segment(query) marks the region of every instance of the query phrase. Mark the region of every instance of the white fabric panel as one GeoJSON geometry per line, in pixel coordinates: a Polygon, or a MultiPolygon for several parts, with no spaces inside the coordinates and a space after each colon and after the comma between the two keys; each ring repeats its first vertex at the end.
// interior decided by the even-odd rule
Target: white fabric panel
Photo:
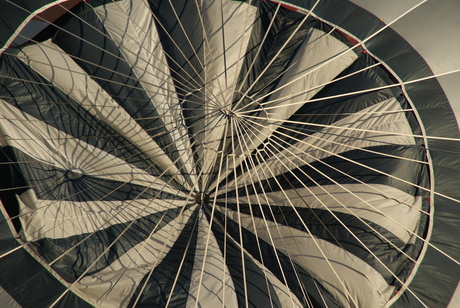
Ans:
{"type": "Polygon", "coordinates": [[[191,216],[194,207],[187,210],[175,220],[171,222],[158,231],[150,238],[143,242],[136,245],[103,270],[80,280],[76,287],[80,291],[96,306],[101,308],[126,307],[143,278],[162,261],[173,245],[191,216]]]}
{"type": "MultiPolygon", "coordinates": [[[[226,216],[238,223],[238,216],[241,216],[241,226],[256,235],[261,239],[271,244],[272,240],[276,249],[291,257],[293,261],[309,271],[344,307],[354,307],[353,302],[347,297],[351,297],[358,307],[382,307],[391,296],[394,288],[386,283],[381,275],[364,261],[330,242],[317,238],[312,239],[308,233],[263,219],[232,211],[228,211],[226,216]],[[331,264],[334,271],[325,261],[323,253],[331,264]],[[257,229],[254,230],[254,223],[257,229]]],[[[222,207],[220,211],[226,211],[222,207]]]]}
{"type": "Polygon", "coordinates": [[[5,308],[21,308],[21,307],[1,286],[0,288],[0,307],[5,308]]]}
{"type": "Polygon", "coordinates": [[[195,250],[195,254],[194,267],[190,283],[188,300],[186,307],[195,307],[199,290],[198,306],[215,307],[237,307],[238,305],[232,278],[224,261],[222,253],[217,242],[212,234],[208,236],[209,224],[209,223],[201,210],[199,220],[197,240],[197,244],[195,250]],[[205,261],[204,271],[202,273],[202,268],[204,259],[205,261]],[[201,275],[202,276],[201,287],[199,284],[201,275]],[[207,246],[206,259],[204,253],[207,246]],[[209,241],[207,244],[208,237],[209,241]]]}
{"type": "MultiPolygon", "coordinates": [[[[266,283],[271,286],[274,290],[282,307],[304,307],[299,300],[284,283],[277,278],[272,272],[250,254],[245,251],[245,256],[252,260],[264,274],[266,279],[266,283]]],[[[233,242],[239,249],[243,249],[240,244],[240,243],[231,238],[226,239],[233,242]]],[[[261,305],[257,305],[257,300],[251,299],[256,307],[261,305]]]]}
{"type": "Polygon", "coordinates": [[[54,85],[64,93],[68,95],[77,103],[111,127],[141,150],[145,154],[149,156],[155,163],[170,174],[177,174],[177,181],[185,182],[175,166],[164,152],[138,124],[111,97],[74,62],[74,60],[55,44],[49,40],[40,44],[30,45],[22,49],[22,51],[17,57],[54,85]]]}
{"type": "Polygon", "coordinates": [[[209,127],[205,132],[205,144],[203,154],[204,182],[207,182],[207,174],[215,164],[218,156],[216,152],[225,131],[225,117],[218,125],[214,124],[216,118],[223,118],[218,108],[230,108],[238,77],[250,37],[253,24],[256,16],[257,8],[243,2],[235,1],[207,0],[202,2],[203,24],[206,37],[203,43],[205,47],[205,64],[206,84],[205,91],[208,102],[206,106],[206,122],[209,127]]]}
{"type": "MultiPolygon", "coordinates": [[[[168,131],[180,156],[185,158],[192,157],[190,143],[181,112],[179,102],[167,62],[150,9],[145,1],[133,1],[125,0],[98,7],[95,10],[105,27],[138,78],[142,86],[148,94],[154,107],[162,117],[168,131]]],[[[193,178],[196,172],[190,160],[183,160],[185,167],[184,173],[188,173],[193,178]]]]}
{"type": "MultiPolygon", "coordinates": [[[[255,127],[246,135],[242,136],[242,142],[243,146],[235,149],[235,161],[238,165],[244,157],[250,153],[256,148],[280,126],[281,121],[287,119],[299,109],[304,103],[310,99],[322,89],[322,85],[332,80],[356,60],[357,56],[353,51],[348,52],[332,60],[337,54],[348,49],[346,45],[338,40],[320,30],[312,29],[307,37],[299,48],[292,62],[293,64],[280,80],[278,88],[270,97],[269,103],[263,107],[271,108],[275,107],[277,108],[265,110],[267,119],[255,120],[251,118],[247,118],[246,125],[255,127]],[[302,93],[307,89],[313,89],[306,93],[302,93]]],[[[233,165],[232,159],[229,165],[233,165]]],[[[243,119],[245,115],[240,115],[243,119]]]]}
{"type": "MultiPolygon", "coordinates": [[[[400,190],[389,186],[377,184],[369,184],[369,186],[358,184],[343,184],[342,187],[335,185],[324,185],[320,187],[315,187],[301,188],[294,190],[284,190],[285,195],[279,192],[266,192],[266,194],[252,195],[248,197],[251,204],[260,204],[264,206],[268,205],[319,209],[340,212],[356,216],[381,226],[391,232],[406,243],[414,239],[413,232],[417,233],[418,224],[420,219],[421,197],[414,197],[400,190]]],[[[230,198],[225,201],[231,203],[236,203],[236,198],[230,198]]],[[[240,202],[247,203],[247,198],[245,195],[240,202]]],[[[226,200],[217,200],[223,202],[226,200]]]]}
{"type": "Polygon", "coordinates": [[[185,197],[185,193],[179,191],[171,188],[161,178],[155,177],[140,169],[122,160],[83,141],[66,134],[20,111],[12,105],[0,100],[0,105],[2,109],[0,127],[9,145],[17,148],[28,155],[45,164],[66,170],[79,170],[85,174],[103,179],[112,180],[141,185],[149,188],[161,190],[172,194],[176,194],[185,197]],[[27,125],[28,122],[33,125],[27,125]]]}
{"type": "MultiPolygon", "coordinates": [[[[256,178],[255,173],[261,179],[267,179],[286,172],[315,161],[323,159],[332,155],[331,153],[338,154],[358,148],[363,148],[385,144],[407,145],[411,145],[415,144],[414,138],[410,136],[387,134],[387,132],[401,134],[412,134],[411,129],[403,112],[376,114],[376,112],[397,111],[402,109],[396,99],[392,98],[364,109],[359,112],[341,119],[330,125],[338,127],[325,128],[269,158],[262,164],[258,166],[252,171],[253,175],[243,174],[238,180],[239,186],[243,185],[242,177],[246,177],[246,181],[251,181],[250,176],[256,178]],[[364,130],[380,131],[383,133],[377,132],[361,131],[364,130]],[[270,172],[263,171],[270,170],[270,172]]],[[[285,146],[282,141],[275,138],[274,141],[285,146]]],[[[236,183],[233,181],[228,185],[232,186],[236,183]]],[[[282,139],[286,136],[280,136],[282,139]]],[[[271,154],[270,150],[266,151],[271,154]]]]}
{"type": "MultiPolygon", "coordinates": [[[[202,148],[203,152],[200,158],[203,160],[203,164],[201,172],[201,176],[203,185],[207,185],[209,176],[213,169],[216,165],[220,165],[221,160],[218,154],[220,150],[220,144],[222,140],[224,134],[226,130],[229,131],[230,129],[229,122],[224,118],[219,115],[214,115],[206,116],[206,123],[205,138],[202,143],[202,148]]],[[[198,190],[202,190],[206,188],[201,188],[198,190]]]]}
{"type": "Polygon", "coordinates": [[[204,42],[205,50],[206,94],[210,100],[217,100],[216,103],[223,107],[229,108],[240,70],[244,60],[244,56],[246,52],[252,29],[257,13],[257,8],[244,2],[215,0],[205,0],[202,4],[202,15],[205,33],[206,37],[204,42]]]}
{"type": "Polygon", "coordinates": [[[458,306],[460,302],[460,281],[457,285],[456,289],[449,303],[447,308],[458,308],[458,306]]]}
{"type": "Polygon", "coordinates": [[[142,200],[144,199],[120,201],[102,201],[80,202],[37,200],[34,204],[36,210],[31,210],[21,198],[21,220],[25,236],[28,241],[37,240],[44,238],[50,238],[52,239],[63,238],[86,233],[91,233],[108,227],[117,224],[125,223],[157,212],[184,206],[190,202],[182,200],[142,200]]]}
{"type": "MultiPolygon", "coordinates": [[[[309,34],[300,47],[292,61],[293,65],[289,69],[283,76],[280,81],[276,91],[270,97],[270,101],[263,107],[272,109],[266,109],[268,119],[280,120],[284,120],[288,118],[293,114],[307,101],[320,91],[323,87],[317,87],[332,80],[357,59],[357,56],[352,50],[338,57],[334,58],[338,54],[348,49],[346,45],[340,41],[318,29],[311,29],[309,34]],[[308,89],[313,89],[304,94],[303,92],[308,89]]],[[[263,128],[256,126],[258,130],[263,130],[259,133],[254,134],[263,140],[278,128],[279,124],[273,124],[263,128]]],[[[256,145],[260,144],[259,138],[249,137],[255,141],[256,145]]]]}

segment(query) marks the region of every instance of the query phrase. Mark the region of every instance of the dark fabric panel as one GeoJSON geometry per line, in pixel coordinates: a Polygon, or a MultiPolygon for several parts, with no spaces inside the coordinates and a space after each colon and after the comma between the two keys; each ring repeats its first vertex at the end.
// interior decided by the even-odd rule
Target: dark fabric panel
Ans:
{"type": "MultiPolygon", "coordinates": [[[[325,129],[322,127],[308,124],[308,123],[326,125],[331,125],[349,115],[360,111],[366,108],[392,98],[396,96],[402,105],[406,100],[401,94],[401,90],[399,87],[387,89],[358,94],[355,94],[342,97],[310,102],[305,104],[294,113],[287,121],[300,122],[303,124],[297,124],[285,122],[274,133],[275,137],[271,136],[252,153],[259,153],[263,159],[273,156],[272,151],[276,153],[284,148],[295,144],[312,134],[325,129]],[[270,150],[262,151],[266,146],[265,142],[270,142],[270,150]],[[269,141],[273,138],[273,142],[269,141]]],[[[342,94],[385,86],[394,83],[388,76],[387,72],[378,66],[327,85],[312,98],[315,99],[320,99],[342,94]]],[[[375,64],[375,60],[366,54],[362,54],[353,64],[336,77],[339,78],[352,74],[369,66],[375,64]]],[[[254,164],[258,164],[257,159],[254,164]]],[[[262,126],[267,124],[260,123],[262,126]]],[[[381,143],[375,143],[376,146],[381,143]]]]}
{"type": "Polygon", "coordinates": [[[26,162],[19,165],[24,176],[27,180],[28,185],[34,190],[38,199],[51,200],[60,200],[81,202],[82,201],[111,201],[141,199],[185,199],[182,197],[159,190],[135,184],[101,178],[85,174],[83,169],[80,174],[74,169],[70,168],[66,170],[38,161],[17,149],[14,150],[19,162],[26,162]]]}
{"type": "MultiPolygon", "coordinates": [[[[457,284],[453,284],[452,279],[457,281],[460,276],[460,269],[457,263],[448,259],[432,247],[428,247],[426,254],[423,259],[422,267],[420,266],[414,279],[409,285],[410,290],[416,294],[419,299],[415,298],[412,294],[407,291],[403,293],[401,297],[392,307],[398,308],[438,307],[446,307],[449,302],[452,295],[456,291],[457,284]],[[427,289],[428,281],[436,281],[437,286],[434,293],[432,288],[427,289]],[[434,260],[434,262],[427,263],[426,260],[434,260]],[[425,306],[420,303],[421,300],[425,306]]],[[[431,240],[430,242],[438,248],[444,244],[431,240]]],[[[457,302],[454,301],[452,307],[456,307],[457,302]]]]}
{"type": "MultiPolygon", "coordinates": [[[[255,237],[255,235],[243,228],[242,231],[243,245],[246,251],[254,258],[260,262],[281,282],[285,285],[285,279],[288,287],[304,306],[308,307],[307,304],[309,298],[315,307],[325,307],[322,300],[324,298],[328,307],[342,307],[327,290],[317,281],[312,278],[308,272],[308,270],[303,268],[291,260],[288,256],[277,250],[269,243],[255,237]]],[[[214,229],[218,229],[223,225],[227,224],[227,236],[232,238],[236,241],[240,240],[239,228],[236,222],[235,222],[216,210],[213,217],[217,223],[213,224],[214,229]]],[[[219,231],[213,230],[214,234],[219,231]]],[[[208,210],[208,220],[210,216],[208,210]]],[[[340,288],[335,290],[340,292],[340,288]]]]}
{"type": "MultiPolygon", "coordinates": [[[[428,246],[428,250],[413,280],[409,286],[428,307],[447,306],[460,278],[460,270],[459,265],[428,246]]],[[[457,123],[454,115],[444,94],[435,80],[428,80],[407,86],[410,97],[416,106],[425,128],[427,135],[460,139],[457,123]]],[[[428,146],[432,161],[434,177],[435,191],[460,201],[460,192],[458,188],[460,169],[459,160],[460,146],[458,142],[444,140],[428,139],[428,146]]],[[[456,260],[460,263],[460,236],[460,208],[459,203],[435,194],[434,199],[434,219],[430,243],[456,260]]],[[[395,307],[418,307],[420,302],[407,292],[404,292],[402,299],[396,302],[395,307]]]]}
{"type": "MultiPolygon", "coordinates": [[[[418,113],[428,136],[438,136],[454,138],[459,138],[457,122],[446,97],[437,80],[433,79],[407,85],[406,90],[418,113]]],[[[409,287],[417,291],[416,295],[423,299],[428,306],[446,306],[460,278],[460,274],[456,273],[458,265],[454,266],[447,258],[438,254],[427,253],[409,287]]],[[[420,78],[434,75],[428,65],[413,47],[393,30],[388,28],[365,44],[369,50],[388,65],[404,81],[420,78]]],[[[338,25],[362,39],[384,26],[384,22],[351,2],[337,1],[321,1],[315,13],[334,24],[338,25]],[[346,4],[349,8],[345,9],[341,6],[346,4]]],[[[460,196],[456,183],[458,183],[458,154],[457,143],[428,140],[428,146],[433,163],[436,190],[453,198],[459,200],[460,196]]],[[[434,200],[435,212],[435,223],[432,234],[436,247],[447,252],[454,257],[459,256],[460,237],[451,235],[460,233],[459,224],[460,214],[453,202],[437,196],[434,200]]],[[[405,292],[400,300],[396,302],[395,307],[419,307],[420,303],[409,292],[405,292]]],[[[310,9],[315,0],[291,0],[290,2],[310,9]]]]}
{"type": "MultiPolygon", "coordinates": [[[[142,152],[108,125],[98,119],[50,83],[14,56],[4,55],[0,59],[0,72],[4,76],[0,78],[0,94],[3,100],[11,104],[26,114],[42,121],[48,125],[73,137],[120,158],[153,175],[158,175],[162,173],[147,155],[142,152]]],[[[20,52],[20,48],[8,51],[13,54],[20,52]]]]}
{"type": "MultiPolygon", "coordinates": [[[[60,301],[53,307],[60,308],[68,308],[72,307],[85,308],[89,308],[93,307],[93,306],[79,298],[78,296],[71,292],[68,292],[64,297],[60,299],[60,301]]],[[[36,308],[36,305],[35,307],[32,308],[36,308]]]]}
{"type": "MultiPolygon", "coordinates": [[[[368,169],[373,168],[380,171],[417,185],[423,184],[426,175],[425,166],[418,163],[367,152],[359,150],[353,150],[340,154],[340,157],[335,156],[327,157],[322,160],[313,162],[309,165],[299,166],[295,169],[276,176],[276,180],[272,178],[251,184],[239,189],[238,196],[244,196],[248,194],[256,194],[255,190],[260,191],[274,191],[287,190],[294,188],[313,187],[319,185],[326,185],[359,183],[356,179],[369,184],[382,184],[394,187],[413,195],[417,193],[418,189],[411,185],[387,176],[379,172],[368,169]],[[329,165],[341,171],[341,172],[332,169],[329,165]],[[361,166],[355,163],[364,164],[366,167],[361,166]]],[[[393,146],[389,145],[368,148],[379,153],[395,155],[404,158],[424,160],[424,150],[416,147],[398,146],[393,146]]],[[[236,196],[236,190],[227,191],[227,196],[232,197],[236,196]]],[[[272,171],[277,173],[277,168],[272,171]]],[[[229,176],[229,180],[234,178],[229,176]]]]}
{"type": "MultiPolygon", "coordinates": [[[[26,191],[27,183],[21,174],[17,160],[13,150],[10,146],[0,147],[0,199],[9,217],[16,217],[19,213],[19,204],[17,198],[18,195],[26,191]]],[[[16,232],[19,232],[21,228],[21,223],[19,218],[13,218],[12,222],[15,228],[16,232]]]]}
{"type": "Polygon", "coordinates": [[[173,1],[167,0],[149,0],[156,26],[160,36],[160,41],[165,52],[168,68],[171,73],[176,89],[177,94],[182,107],[183,118],[187,127],[191,143],[196,142],[192,147],[194,154],[195,163],[199,172],[202,165],[202,151],[201,147],[204,137],[204,127],[205,105],[207,101],[216,99],[205,97],[204,82],[204,75],[203,63],[205,63],[204,54],[204,50],[205,42],[204,38],[203,27],[200,20],[197,16],[201,13],[201,8],[197,8],[197,1],[177,0],[173,1]]]}
{"type": "Polygon", "coordinates": [[[180,160],[179,154],[164,124],[163,115],[159,114],[150,100],[149,94],[145,92],[141,84],[122,54],[105,29],[103,23],[87,4],[83,3],[74,9],[74,13],[79,17],[69,19],[65,17],[57,22],[65,31],[58,31],[52,40],[66,52],[116,101],[159,145],[172,161],[180,160]]]}
{"type": "Polygon", "coordinates": [[[371,34],[374,33],[384,26],[384,22],[379,19],[350,1],[344,1],[338,0],[326,1],[306,0],[289,0],[288,3],[309,10],[314,9],[313,13],[318,16],[325,19],[329,22],[342,28],[346,29],[361,39],[364,39],[371,34]]]}
{"type": "Polygon", "coordinates": [[[138,302],[135,307],[165,307],[171,293],[171,299],[169,303],[169,307],[185,307],[187,301],[191,278],[194,266],[194,261],[197,242],[199,211],[198,207],[187,223],[179,236],[167,254],[163,259],[153,270],[150,276],[148,274],[142,279],[128,305],[128,307],[134,307],[134,304],[145,284],[145,287],[138,302]],[[174,290],[173,285],[177,274],[178,278],[174,290]],[[180,266],[183,258],[183,263],[181,269],[180,266]]]}
{"type": "Polygon", "coordinates": [[[55,2],[51,0],[38,0],[34,1],[24,0],[16,0],[12,1],[0,1],[0,12],[2,12],[2,15],[0,19],[0,49],[4,47],[7,42],[13,34],[19,27],[23,21],[27,19],[31,13],[50,3],[55,2]]]}
{"type": "MultiPolygon", "coordinates": [[[[228,234],[225,234],[223,229],[214,222],[212,225],[212,232],[223,254],[225,249],[225,263],[232,279],[234,285],[239,307],[246,307],[245,293],[247,295],[248,307],[281,307],[281,304],[271,284],[267,284],[263,270],[245,252],[243,261],[240,247],[232,241],[228,234]],[[245,275],[245,280],[244,282],[243,270],[245,275]],[[246,291],[245,288],[245,281],[246,283],[246,291]]],[[[209,221],[211,210],[208,208],[204,209],[209,221]]],[[[237,242],[241,241],[238,236],[233,239],[237,242]]]]}
{"type": "MultiPolygon", "coordinates": [[[[288,206],[271,206],[271,210],[266,206],[263,207],[263,214],[259,205],[252,205],[240,204],[240,212],[262,218],[265,216],[265,219],[303,231],[307,234],[304,224],[308,227],[312,234],[344,249],[363,260],[375,269],[384,277],[388,284],[395,285],[395,279],[369,252],[370,249],[391,271],[399,276],[405,268],[413,266],[409,260],[392,246],[387,242],[389,241],[397,247],[405,252],[410,256],[417,256],[419,251],[414,251],[414,246],[411,244],[405,244],[389,231],[374,223],[363,219],[369,226],[365,224],[352,215],[339,212],[334,212],[335,217],[329,212],[325,210],[304,208],[298,208],[294,209],[288,206]],[[365,247],[354,237],[348,232],[338,220],[348,227],[352,232],[365,246],[365,247]],[[382,235],[379,235],[369,227],[376,230],[382,235]]],[[[226,207],[236,211],[237,207],[236,204],[226,204],[226,207]]]]}
{"type": "MultiPolygon", "coordinates": [[[[276,5],[270,2],[257,2],[258,10],[258,14],[252,30],[251,35],[240,73],[236,84],[236,88],[233,99],[233,107],[240,108],[244,111],[255,109],[261,109],[259,104],[254,105],[253,100],[261,97],[274,90],[284,74],[290,67],[292,61],[300,45],[308,38],[308,34],[312,27],[317,25],[319,22],[311,18],[306,21],[302,24],[305,15],[290,11],[282,10],[279,11],[271,28],[269,29],[270,21],[275,15],[276,5]],[[291,35],[294,35],[277,57],[276,55],[291,35]],[[265,41],[262,41],[267,31],[269,31],[265,41]],[[273,62],[267,70],[267,64],[273,62]]],[[[233,153],[232,144],[239,144],[239,140],[236,135],[231,141],[233,133],[229,132],[227,137],[226,148],[222,152],[229,153],[233,153]]],[[[210,181],[217,178],[219,166],[217,164],[212,171],[213,175],[210,181]]],[[[253,135],[252,134],[245,125],[239,127],[243,134],[253,135]]],[[[261,111],[258,111],[249,113],[250,116],[258,116],[265,117],[265,113],[261,111]]],[[[267,101],[266,97],[262,102],[267,101]]]]}
{"type": "Polygon", "coordinates": [[[56,258],[61,256],[64,252],[83,240],[85,240],[76,247],[67,253],[53,265],[53,269],[64,279],[69,282],[73,282],[81,276],[93,262],[96,262],[85,275],[87,276],[98,272],[104,269],[136,245],[148,238],[152,230],[156,227],[156,233],[178,216],[183,208],[175,208],[138,218],[128,229],[130,222],[122,223],[109,226],[97,231],[93,234],[81,234],[66,238],[58,239],[45,238],[29,243],[41,257],[48,262],[54,261],[56,258]],[[122,236],[105,252],[104,252],[115,240],[120,235],[122,236]]]}
{"type": "MultiPolygon", "coordinates": [[[[66,291],[66,287],[49,273],[49,272],[22,248],[2,258],[0,262],[0,284],[21,306],[26,308],[49,307],[61,295],[66,291]]],[[[84,308],[92,306],[72,293],[72,292],[63,299],[67,303],[72,303],[72,307],[80,307],[84,308]]]]}
{"type": "MultiPolygon", "coordinates": [[[[3,214],[3,211],[0,211],[0,255],[2,255],[18,247],[20,245],[19,244],[12,232],[9,225],[8,224],[7,219],[8,217],[3,214]]],[[[0,265],[1,263],[1,258],[0,260],[0,265]]]]}
{"type": "MultiPolygon", "coordinates": [[[[435,215],[433,221],[433,230],[429,242],[432,245],[454,259],[454,261],[442,254],[437,250],[430,246],[427,247],[426,253],[416,275],[409,285],[409,287],[427,307],[446,307],[457,287],[460,279],[460,268],[458,264],[460,257],[458,250],[460,246],[459,230],[460,212],[460,206],[455,202],[440,196],[435,196],[435,215]],[[435,282],[435,287],[430,284],[431,281],[435,282]]],[[[435,166],[438,175],[442,173],[443,179],[439,180],[440,184],[440,190],[450,190],[447,195],[451,197],[458,195],[458,188],[453,192],[454,186],[458,186],[458,170],[442,170],[439,166],[435,166]],[[457,181],[443,185],[442,181],[457,181]]],[[[397,308],[414,307],[421,307],[420,301],[408,292],[404,292],[401,298],[393,306],[397,308]]],[[[454,158],[448,154],[447,154],[447,159],[454,158]]],[[[455,308],[456,302],[453,303],[455,308]]]]}
{"type": "Polygon", "coordinates": [[[270,21],[275,16],[276,4],[269,2],[258,2],[258,17],[252,30],[248,48],[244,58],[242,69],[236,87],[237,91],[234,97],[234,104],[238,103],[241,98],[244,102],[238,106],[245,106],[249,109],[258,109],[259,106],[253,106],[252,100],[263,96],[267,93],[275,89],[276,85],[289,67],[296,52],[304,40],[308,38],[308,33],[312,27],[318,24],[318,21],[311,18],[303,23],[305,15],[290,11],[284,10],[279,11],[271,28],[269,29],[270,21]],[[292,38],[276,58],[274,58],[289,37],[294,34],[292,38]],[[273,62],[267,70],[260,76],[267,66],[272,60],[273,62]],[[269,31],[266,40],[262,41],[268,29],[269,31]],[[245,77],[250,68],[250,71],[246,80],[245,77]],[[247,97],[242,97],[246,92],[248,92],[247,97]],[[259,78],[258,83],[253,82],[259,78]],[[251,68],[251,64],[255,61],[254,65],[251,68]],[[296,30],[300,25],[300,29],[296,30]]]}
{"type": "MultiPolygon", "coordinates": [[[[302,122],[306,124],[296,124],[286,123],[280,127],[277,131],[288,135],[292,138],[302,139],[306,138],[305,134],[309,135],[319,131],[324,130],[324,128],[307,124],[307,123],[327,125],[334,125],[334,123],[350,115],[394,97],[398,97],[402,100],[401,91],[399,87],[392,88],[359,94],[354,94],[342,97],[329,99],[323,99],[324,98],[390,85],[394,83],[388,77],[386,72],[381,67],[377,66],[346,78],[332,83],[326,86],[311,99],[322,99],[322,100],[306,103],[295,113],[287,120],[292,121],[302,122]],[[302,134],[294,134],[292,130],[301,130],[302,134]],[[286,131],[283,127],[291,129],[286,131]]],[[[355,62],[335,78],[337,79],[349,75],[373,65],[375,61],[367,55],[363,53],[355,62]]],[[[290,144],[296,144],[295,140],[280,136],[280,137],[290,144]]]]}

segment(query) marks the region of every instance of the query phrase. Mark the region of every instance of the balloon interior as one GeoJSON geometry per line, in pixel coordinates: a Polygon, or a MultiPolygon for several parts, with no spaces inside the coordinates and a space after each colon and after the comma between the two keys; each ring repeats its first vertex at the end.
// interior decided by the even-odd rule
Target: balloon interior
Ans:
{"type": "Polygon", "coordinates": [[[454,307],[460,303],[460,291],[456,291],[460,276],[460,224],[458,98],[459,63],[446,46],[460,45],[457,33],[460,7],[456,1],[391,1],[383,7],[380,1],[310,0],[273,1],[187,0],[54,0],[4,0],[0,2],[0,307],[454,307]]]}

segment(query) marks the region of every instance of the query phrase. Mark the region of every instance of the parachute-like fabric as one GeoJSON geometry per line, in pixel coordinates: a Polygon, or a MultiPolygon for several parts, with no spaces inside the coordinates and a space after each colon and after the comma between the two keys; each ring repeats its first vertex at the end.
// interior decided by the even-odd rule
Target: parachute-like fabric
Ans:
{"type": "Polygon", "coordinates": [[[1,144],[0,303],[2,307],[430,307],[455,307],[460,274],[459,143],[454,95],[445,79],[459,70],[437,75],[419,52],[397,32],[398,21],[410,20],[428,1],[397,5],[387,12],[392,21],[374,16],[379,10],[376,0],[359,6],[359,1],[233,1],[229,0],[13,1],[0,2],[0,140],[1,144]],[[46,25],[31,35],[27,26],[32,19],[46,25]]]}

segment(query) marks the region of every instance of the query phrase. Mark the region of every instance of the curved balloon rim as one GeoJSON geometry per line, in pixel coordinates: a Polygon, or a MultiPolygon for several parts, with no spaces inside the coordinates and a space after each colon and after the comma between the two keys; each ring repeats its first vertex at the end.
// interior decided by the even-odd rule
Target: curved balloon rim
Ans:
{"type": "MultiPolygon", "coordinates": [[[[307,11],[313,16],[328,24],[333,25],[345,33],[357,39],[372,56],[382,61],[386,68],[392,72],[402,83],[417,79],[423,79],[418,86],[411,83],[409,87],[402,85],[403,90],[414,107],[414,112],[418,115],[421,127],[426,128],[427,132],[424,136],[433,136],[459,139],[458,127],[455,117],[448,100],[441,86],[426,62],[418,52],[400,35],[376,16],[353,3],[349,2],[345,3],[339,0],[321,1],[315,6],[316,1],[310,0],[303,1],[299,0],[291,1],[271,1],[284,4],[304,12],[307,11]],[[329,6],[335,6],[335,10],[340,11],[337,6],[348,6],[351,12],[360,12],[360,17],[376,24],[376,28],[387,27],[382,33],[386,38],[376,39],[372,38],[364,43],[370,32],[363,32],[364,29],[352,23],[342,23],[329,6]],[[398,42],[398,46],[404,46],[405,53],[399,54],[393,54],[396,50],[383,48],[383,46],[389,44],[393,45],[392,42],[398,42]],[[441,126],[438,117],[432,117],[435,111],[442,112],[444,119],[441,126]],[[419,109],[430,108],[428,113],[419,111],[419,109]],[[419,69],[406,70],[407,67],[416,67],[419,69]],[[446,128],[456,127],[456,130],[446,128]],[[427,87],[431,91],[426,91],[427,87]]],[[[455,174],[449,174],[443,171],[444,166],[435,164],[444,153],[440,154],[429,151],[430,159],[430,176],[432,184],[437,184],[442,176],[442,182],[455,182],[455,174]]],[[[42,6],[26,17],[0,50],[0,55],[20,32],[27,23],[37,14],[58,3],[65,2],[65,0],[58,0],[42,6]]],[[[439,203],[437,199],[444,199],[433,195],[434,186],[431,190],[430,205],[432,211],[448,213],[449,205],[447,201],[439,203]]],[[[426,148],[448,148],[449,144],[447,140],[425,140],[426,148]]],[[[430,215],[430,228],[426,239],[440,236],[435,225],[440,223],[434,221],[433,215],[430,215]]],[[[428,248],[425,243],[423,250],[423,256],[420,256],[421,262],[417,262],[416,266],[420,266],[424,262],[428,263],[435,262],[434,258],[426,255],[428,248]]],[[[418,270],[414,270],[405,286],[416,282],[419,275],[418,270]]],[[[460,200],[460,194],[449,187],[447,195],[460,200]]],[[[401,292],[391,299],[391,303],[397,302],[405,292],[401,292]]],[[[452,282],[453,286],[454,290],[458,282],[452,282]]],[[[366,20],[360,23],[365,24],[366,20]]],[[[342,21],[347,21],[344,17],[342,21]]],[[[442,242],[437,245],[442,246],[442,242]]]]}

